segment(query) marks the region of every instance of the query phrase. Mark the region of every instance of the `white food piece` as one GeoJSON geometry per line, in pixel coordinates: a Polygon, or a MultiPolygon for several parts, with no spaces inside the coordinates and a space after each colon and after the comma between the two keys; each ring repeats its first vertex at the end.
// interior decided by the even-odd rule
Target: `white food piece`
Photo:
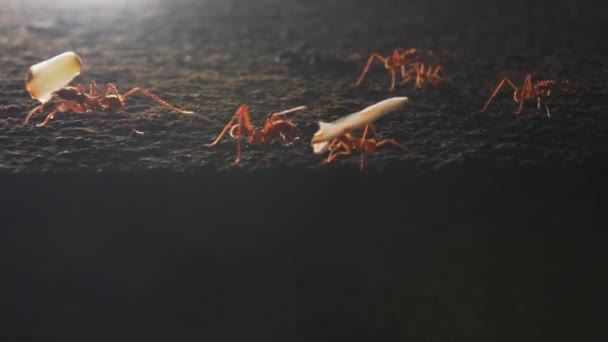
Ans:
{"type": "Polygon", "coordinates": [[[82,62],[79,56],[73,52],[66,52],[34,65],[30,67],[26,79],[26,87],[32,98],[39,100],[43,104],[47,102],[53,97],[53,93],[69,84],[74,78],[80,74],[82,66],[82,62]]]}
{"type": "Polygon", "coordinates": [[[358,112],[346,116],[331,122],[327,122],[319,121],[319,130],[313,136],[311,143],[314,154],[322,154],[328,151],[329,143],[334,139],[342,135],[347,131],[351,131],[355,129],[361,128],[370,123],[402,107],[410,101],[407,97],[394,97],[382,101],[368,107],[358,112]]]}

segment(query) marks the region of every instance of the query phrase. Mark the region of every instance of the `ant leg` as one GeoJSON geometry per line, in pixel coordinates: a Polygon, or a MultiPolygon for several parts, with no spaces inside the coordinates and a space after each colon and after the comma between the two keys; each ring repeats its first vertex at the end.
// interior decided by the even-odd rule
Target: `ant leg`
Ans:
{"type": "Polygon", "coordinates": [[[332,151],[328,157],[322,164],[326,164],[330,163],[336,158],[339,156],[346,156],[351,154],[352,150],[345,143],[341,142],[337,143],[337,147],[333,150],[332,151]],[[341,146],[345,150],[336,152],[341,146]]]}
{"type": "Polygon", "coordinates": [[[331,151],[340,147],[340,142],[339,138],[334,138],[328,145],[327,149],[330,151],[330,155],[331,153],[331,151]]]}
{"type": "Polygon", "coordinates": [[[133,131],[132,132],[138,135],[142,135],[146,134],[144,132],[139,130],[135,128],[135,125],[133,121],[133,117],[131,116],[130,115],[128,120],[129,124],[129,128],[133,131]]]}
{"type": "Polygon", "coordinates": [[[377,142],[376,146],[378,147],[388,143],[392,144],[404,150],[405,150],[412,152],[414,151],[408,147],[398,143],[396,140],[392,139],[387,139],[379,140],[379,136],[373,126],[370,123],[370,127],[375,138],[377,142]]]}
{"type": "Polygon", "coordinates": [[[361,75],[355,84],[355,86],[356,86],[360,85],[368,71],[374,59],[375,58],[379,59],[383,64],[386,64],[386,58],[383,57],[376,53],[372,53],[369,58],[365,67],[361,75]]]}
{"type": "MultiPolygon", "coordinates": [[[[368,131],[371,126],[370,124],[366,124],[364,130],[363,134],[362,134],[360,142],[361,146],[364,146],[366,137],[368,131]]],[[[365,163],[365,156],[366,152],[365,148],[361,148],[360,159],[360,170],[363,170],[365,163]]],[[[372,127],[372,130],[374,133],[375,136],[375,129],[374,131],[372,127]]]]}
{"type": "MultiPolygon", "coordinates": [[[[268,127],[270,127],[275,121],[282,120],[287,121],[286,115],[294,112],[303,110],[307,110],[309,108],[306,106],[301,106],[290,109],[284,111],[271,114],[267,120],[263,132],[267,132],[268,127]]],[[[284,133],[280,133],[280,136],[283,141],[283,146],[291,146],[295,140],[299,140],[299,137],[295,137],[288,136],[284,133]]],[[[253,132],[254,130],[253,126],[251,125],[249,115],[247,115],[245,119],[248,126],[249,132],[253,132]]]]}
{"type": "Polygon", "coordinates": [[[374,135],[374,139],[377,141],[379,141],[379,136],[377,132],[373,126],[374,125],[368,124],[371,130],[373,135],[374,135]]]}
{"type": "Polygon", "coordinates": [[[237,142],[237,155],[236,159],[232,164],[232,165],[236,165],[240,162],[241,152],[241,145],[242,129],[242,125],[243,115],[239,115],[238,119],[237,128],[237,138],[236,136],[237,142]]]}
{"type": "Polygon", "coordinates": [[[365,167],[366,155],[367,153],[363,148],[362,151],[360,155],[360,171],[363,171],[365,167]]]}
{"type": "MultiPolygon", "coordinates": [[[[150,98],[155,102],[167,108],[182,114],[195,114],[191,111],[186,111],[179,109],[175,107],[151,93],[146,90],[136,87],[127,92],[119,97],[123,100],[132,95],[138,92],[150,98]]],[[[112,87],[115,92],[117,93],[116,87],[114,85],[108,84],[108,87],[112,87]]]]}
{"type": "MultiPolygon", "coordinates": [[[[236,133],[240,136],[243,136],[243,123],[241,122],[245,121],[245,127],[247,130],[247,132],[245,132],[248,136],[252,136],[254,134],[255,130],[252,124],[251,125],[251,120],[249,116],[249,110],[246,105],[245,108],[239,115],[239,120],[238,127],[239,125],[238,133],[236,133]]],[[[235,138],[234,133],[233,135],[232,130],[230,130],[230,136],[234,138],[235,138]]]]}
{"type": "Polygon", "coordinates": [[[361,140],[362,144],[365,141],[369,127],[371,125],[367,124],[366,124],[364,128],[364,131],[362,135],[360,140],[361,140]]]}
{"type": "Polygon", "coordinates": [[[528,73],[525,78],[524,83],[524,88],[526,92],[527,90],[528,94],[531,94],[532,92],[531,75],[531,74],[528,73]]]}
{"type": "Polygon", "coordinates": [[[343,142],[339,139],[341,138],[334,138],[328,145],[328,149],[330,152],[328,156],[327,160],[324,161],[323,164],[327,163],[332,160],[333,160],[332,156],[342,147],[343,147],[343,142]]]}
{"type": "MultiPolygon", "coordinates": [[[[115,96],[122,101],[121,96],[118,91],[115,85],[108,83],[106,86],[104,93],[103,98],[105,98],[109,96],[110,92],[112,92],[114,96],[115,96]]],[[[134,133],[138,135],[142,135],[146,134],[142,131],[136,129],[131,116],[128,120],[130,128],[133,132],[134,133]]],[[[93,81],[91,81],[90,88],[91,96],[96,96],[96,83],[93,81]]]]}
{"type": "Polygon", "coordinates": [[[390,144],[395,146],[405,151],[409,151],[412,152],[412,150],[406,146],[403,145],[397,142],[396,140],[392,139],[385,139],[381,141],[379,141],[376,145],[376,147],[380,147],[386,144],[390,144]]]}
{"type": "Polygon", "coordinates": [[[401,73],[402,79],[399,84],[402,85],[408,83],[412,78],[411,73],[409,74],[407,73],[405,64],[404,66],[403,64],[401,67],[401,73]]]}
{"type": "Polygon", "coordinates": [[[517,91],[519,89],[507,78],[503,78],[499,84],[486,103],[482,110],[482,112],[485,112],[493,99],[504,84],[506,82],[515,90],[513,91],[517,91]]]}
{"type": "MultiPolygon", "coordinates": [[[[360,142],[361,146],[364,146],[368,131],[369,130],[371,126],[370,124],[366,124],[364,130],[364,131],[360,139],[360,142]]],[[[366,152],[365,148],[361,148],[360,159],[360,169],[363,170],[365,162],[365,156],[366,152]]]]}
{"type": "Polygon", "coordinates": [[[285,147],[289,147],[293,145],[295,141],[299,140],[299,137],[294,138],[290,135],[284,134],[286,133],[280,132],[279,135],[283,143],[284,148],[285,147]]]}
{"type": "Polygon", "coordinates": [[[287,120],[286,119],[285,115],[290,114],[294,112],[303,110],[307,110],[309,108],[306,106],[301,106],[297,107],[280,112],[275,113],[271,114],[270,119],[272,120],[276,120],[274,119],[279,118],[283,120],[287,120]]]}
{"type": "Polygon", "coordinates": [[[447,77],[443,71],[443,70],[441,66],[437,66],[434,71],[431,78],[432,79],[434,84],[438,84],[441,80],[439,77],[439,72],[441,71],[449,82],[449,77],[447,77]]]}
{"type": "Polygon", "coordinates": [[[428,68],[426,76],[430,83],[431,83],[434,85],[435,85],[439,84],[441,80],[438,75],[439,71],[441,71],[441,66],[436,66],[434,70],[432,67],[430,67],[428,68]]]}
{"type": "Polygon", "coordinates": [[[407,75],[406,77],[401,80],[399,84],[401,85],[409,83],[412,79],[411,75],[407,75]]]}
{"type": "Polygon", "coordinates": [[[515,113],[518,114],[520,114],[523,108],[524,98],[522,97],[520,101],[520,103],[518,109],[515,113]]]}
{"type": "Polygon", "coordinates": [[[91,81],[90,86],[90,95],[91,97],[95,97],[96,95],[96,85],[95,81],[91,81]]]}
{"type": "Polygon", "coordinates": [[[415,86],[414,88],[422,88],[422,81],[424,74],[424,64],[421,63],[419,67],[419,72],[418,70],[415,86]]]}
{"type": "Polygon", "coordinates": [[[263,144],[263,154],[265,162],[268,168],[272,168],[272,164],[268,155],[268,153],[266,145],[267,144],[263,144]]]}
{"type": "Polygon", "coordinates": [[[376,145],[377,148],[382,146],[386,144],[390,144],[395,146],[405,151],[413,152],[412,150],[407,147],[399,143],[395,140],[393,139],[385,139],[383,140],[378,142],[376,145]]]}
{"type": "MultiPolygon", "coordinates": [[[[438,58],[435,56],[431,50],[429,50],[428,53],[432,58],[436,64],[438,68],[444,76],[445,77],[449,80],[450,77],[447,74],[439,62],[438,58]]],[[[437,73],[440,71],[436,70],[437,73]]]]}
{"type": "Polygon", "coordinates": [[[78,93],[82,93],[83,94],[85,93],[85,89],[83,85],[82,84],[78,84],[75,86],[74,87],[78,93]]]}
{"type": "Polygon", "coordinates": [[[36,125],[38,127],[42,127],[46,125],[50,120],[54,119],[57,113],[60,112],[65,112],[69,110],[71,110],[77,113],[84,113],[85,111],[83,108],[78,106],[79,105],[74,105],[69,102],[65,101],[65,102],[58,104],[51,113],[47,116],[43,122],[36,125]]]}
{"type": "Polygon", "coordinates": [[[365,154],[363,153],[361,153],[360,158],[360,171],[363,171],[365,164],[365,154]]]}
{"type": "Polygon", "coordinates": [[[431,66],[428,66],[425,76],[425,80],[434,85],[436,85],[439,83],[438,78],[435,74],[436,68],[435,69],[431,66]]]}
{"type": "Polygon", "coordinates": [[[401,66],[401,71],[402,79],[399,84],[401,85],[406,84],[412,79],[411,72],[409,74],[406,70],[406,66],[404,65],[401,66]]]}
{"type": "Polygon", "coordinates": [[[110,94],[111,93],[117,97],[122,99],[124,97],[122,97],[114,84],[108,83],[106,86],[103,97],[108,97],[110,94]]]}
{"type": "Polygon", "coordinates": [[[232,118],[213,142],[208,144],[204,144],[205,147],[213,147],[219,143],[219,142],[233,125],[235,120],[240,117],[243,111],[247,111],[247,107],[246,105],[242,105],[237,111],[232,118]]]}
{"type": "MultiPolygon", "coordinates": [[[[444,71],[443,70],[441,66],[437,66],[434,70],[432,74],[433,77],[437,77],[440,75],[438,75],[440,71],[444,71]]],[[[430,75],[430,71],[429,69],[429,73],[430,75]]],[[[446,73],[441,72],[444,74],[446,73]]]]}
{"type": "Polygon", "coordinates": [[[531,76],[530,74],[527,74],[524,81],[524,86],[523,84],[519,107],[516,113],[517,114],[521,113],[527,95],[532,95],[531,76]]]}
{"type": "Polygon", "coordinates": [[[237,112],[238,116],[238,120],[237,124],[232,127],[230,131],[230,135],[237,140],[237,157],[235,161],[231,165],[235,165],[240,162],[241,150],[241,139],[243,135],[243,121],[245,121],[245,127],[248,129],[247,134],[253,134],[253,127],[250,122],[248,110],[246,106],[242,105],[237,112]],[[234,130],[236,127],[236,134],[234,134],[234,130]]]}
{"type": "Polygon", "coordinates": [[[62,104],[58,104],[50,114],[48,114],[43,122],[36,125],[37,127],[41,127],[46,125],[52,118],[53,120],[56,114],[59,110],[60,106],[62,106],[62,104]]]}
{"type": "Polygon", "coordinates": [[[25,119],[23,123],[23,125],[25,125],[29,124],[30,121],[33,116],[38,112],[43,112],[44,110],[44,104],[41,104],[33,109],[33,110],[29,112],[25,119]]]}
{"type": "MultiPolygon", "coordinates": [[[[537,97],[537,110],[540,111],[541,109],[541,96],[537,97]]],[[[544,104],[547,116],[548,117],[550,118],[551,117],[547,102],[544,103],[544,104]]]]}
{"type": "MultiPolygon", "coordinates": [[[[251,136],[252,135],[254,134],[255,130],[252,124],[251,123],[249,112],[247,107],[245,107],[245,108],[240,115],[244,121],[245,123],[245,127],[247,130],[247,134],[251,136]]],[[[241,128],[239,132],[240,135],[242,135],[242,124],[240,120],[239,121],[239,125],[241,128]]]]}
{"type": "Polygon", "coordinates": [[[396,71],[396,70],[392,68],[390,69],[391,77],[391,86],[389,90],[389,91],[393,91],[395,87],[396,71]]]}

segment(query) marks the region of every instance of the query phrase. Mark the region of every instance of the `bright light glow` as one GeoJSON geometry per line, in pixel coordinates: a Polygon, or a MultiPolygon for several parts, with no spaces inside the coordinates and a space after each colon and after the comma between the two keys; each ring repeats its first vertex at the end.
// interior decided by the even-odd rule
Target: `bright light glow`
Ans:
{"type": "Polygon", "coordinates": [[[106,7],[115,6],[125,6],[130,4],[139,5],[150,3],[158,3],[158,0],[87,0],[54,0],[50,1],[46,0],[5,0],[1,2],[8,2],[9,6],[17,7],[22,6],[28,7],[40,5],[50,5],[62,7],[79,7],[100,6],[106,7]]]}
{"type": "Polygon", "coordinates": [[[0,0],[0,9],[7,9],[15,11],[28,10],[44,8],[73,9],[80,9],[115,8],[118,10],[128,8],[141,7],[141,6],[157,4],[163,2],[169,2],[165,0],[49,0],[0,0]]]}

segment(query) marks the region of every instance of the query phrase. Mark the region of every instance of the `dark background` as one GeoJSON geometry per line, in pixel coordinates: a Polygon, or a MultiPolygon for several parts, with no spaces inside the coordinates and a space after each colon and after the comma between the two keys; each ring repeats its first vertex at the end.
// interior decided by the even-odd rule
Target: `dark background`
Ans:
{"type": "Polygon", "coordinates": [[[5,1],[0,8],[2,64],[0,90],[0,267],[0,341],[183,341],[490,340],[494,341],[587,340],[605,335],[605,179],[608,151],[606,100],[606,12],[599,2],[349,1],[118,1],[78,3],[59,0],[50,4],[5,1]],[[62,114],[44,129],[20,124],[34,104],[22,85],[28,66],[67,50],[74,50],[83,58],[85,69],[75,82],[114,82],[123,91],[140,84],[179,107],[198,112],[194,118],[170,113],[140,97],[131,99],[126,113],[62,114]],[[317,120],[331,120],[391,96],[409,96],[413,105],[378,121],[380,133],[412,147],[414,154],[388,149],[369,155],[367,169],[360,173],[357,155],[321,167],[322,158],[312,154],[309,145],[317,120]],[[229,168],[236,147],[229,139],[211,151],[201,147],[218,133],[240,104],[249,104],[255,126],[261,126],[267,113],[306,104],[312,111],[292,117],[302,131],[302,142],[287,150],[275,143],[269,147],[273,168],[266,168],[260,147],[245,145],[242,166],[229,168]],[[451,77],[451,81],[416,91],[408,84],[388,93],[390,75],[377,63],[359,88],[351,88],[371,51],[387,55],[396,47],[433,49],[451,77]],[[570,80],[572,91],[554,99],[551,120],[536,113],[532,104],[518,117],[509,91],[501,92],[486,114],[479,111],[501,77],[510,77],[518,86],[529,71],[535,79],[570,80]],[[130,135],[129,116],[145,136],[130,135]]]}

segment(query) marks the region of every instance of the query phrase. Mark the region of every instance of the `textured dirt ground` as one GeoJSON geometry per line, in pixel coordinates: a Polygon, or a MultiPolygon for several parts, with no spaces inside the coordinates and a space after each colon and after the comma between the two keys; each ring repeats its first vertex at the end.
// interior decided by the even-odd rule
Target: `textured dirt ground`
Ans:
{"type": "MultiPolygon", "coordinates": [[[[277,145],[271,149],[273,160],[281,165],[318,167],[321,158],[310,153],[309,140],[317,128],[316,120],[331,120],[391,96],[409,96],[414,105],[377,123],[382,133],[400,140],[418,153],[411,155],[393,151],[379,152],[369,167],[378,167],[395,160],[413,167],[432,168],[458,163],[503,167],[528,164],[561,166],[587,164],[606,159],[606,114],[601,108],[605,90],[605,56],[598,51],[606,37],[599,18],[588,18],[579,8],[532,6],[527,13],[518,4],[454,5],[445,4],[373,6],[366,1],[326,4],[312,2],[280,1],[266,5],[211,1],[196,4],[181,1],[172,5],[151,2],[85,7],[54,7],[47,10],[26,5],[4,12],[1,116],[2,156],[0,166],[4,172],[31,172],[75,170],[136,170],[156,168],[176,170],[223,167],[235,151],[234,140],[208,152],[200,146],[212,140],[242,103],[250,105],[255,125],[261,126],[268,113],[304,104],[312,111],[294,117],[302,131],[303,142],[287,152],[277,145]],[[75,81],[86,84],[93,79],[102,85],[111,81],[125,91],[140,84],[179,106],[198,112],[195,118],[183,118],[140,98],[128,103],[128,113],[61,114],[48,128],[21,127],[22,119],[35,104],[22,85],[28,66],[66,50],[76,50],[85,62],[84,73],[75,81]],[[416,90],[404,85],[391,94],[388,90],[389,74],[377,64],[360,88],[351,88],[371,51],[388,55],[395,47],[433,48],[453,80],[436,88],[416,90]],[[569,80],[578,93],[557,99],[552,106],[554,116],[550,121],[540,115],[512,115],[516,108],[507,89],[496,100],[487,114],[479,111],[498,81],[505,75],[520,84],[528,71],[537,79],[569,80]],[[128,116],[146,133],[143,137],[130,135],[128,116]]],[[[245,168],[265,167],[258,148],[246,148],[245,168]]],[[[356,166],[357,157],[344,161],[356,166]]],[[[536,114],[533,104],[527,110],[536,114]]]]}
{"type": "Polygon", "coordinates": [[[276,1],[112,1],[75,7],[65,0],[37,6],[33,1],[2,2],[0,14],[0,169],[3,229],[0,238],[4,322],[0,326],[0,340],[118,341],[348,340],[576,340],[599,335],[597,310],[601,288],[605,199],[604,173],[608,159],[608,115],[606,111],[606,11],[590,3],[504,2],[276,1]],[[22,126],[23,117],[36,105],[23,86],[28,66],[67,50],[76,51],[83,59],[84,71],[74,82],[115,83],[122,91],[141,85],[177,106],[197,113],[187,117],[170,112],[140,96],[130,99],[126,113],[61,114],[46,127],[22,126]],[[377,122],[378,131],[411,147],[415,154],[386,149],[369,156],[367,171],[360,173],[357,155],[324,167],[308,146],[319,120],[331,120],[391,96],[409,96],[412,105],[377,122]],[[302,132],[302,141],[287,150],[275,143],[268,148],[274,168],[268,170],[259,147],[245,145],[242,166],[230,167],[236,144],[228,139],[212,150],[204,149],[241,104],[249,104],[254,125],[261,126],[268,113],[305,104],[312,110],[292,117],[302,132]],[[452,81],[415,91],[410,84],[388,93],[389,74],[377,63],[359,88],[352,87],[371,51],[387,55],[397,46],[434,50],[452,81]],[[501,77],[510,77],[519,85],[528,71],[537,79],[569,80],[573,91],[553,100],[551,120],[537,113],[532,104],[518,117],[509,91],[501,92],[486,114],[479,111],[501,77]],[[129,120],[145,135],[131,134],[129,120]]]}

